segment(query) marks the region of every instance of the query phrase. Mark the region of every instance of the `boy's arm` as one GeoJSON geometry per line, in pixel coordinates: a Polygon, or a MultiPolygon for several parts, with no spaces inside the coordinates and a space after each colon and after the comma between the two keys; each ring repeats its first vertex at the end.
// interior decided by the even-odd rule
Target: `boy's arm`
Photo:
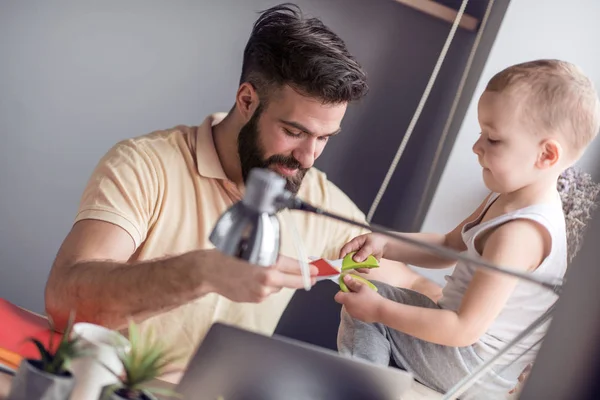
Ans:
{"type": "MultiPolygon", "coordinates": [[[[386,244],[383,257],[389,259],[403,262],[408,264],[431,269],[452,267],[456,262],[455,260],[438,256],[429,251],[395,239],[389,239],[386,244]]],[[[488,200],[490,195],[488,195],[474,212],[451,231],[446,234],[428,233],[401,233],[405,236],[432,244],[449,248],[459,252],[466,250],[466,246],[462,239],[462,230],[465,224],[471,222],[481,214],[488,200]]]]}
{"type": "MultiPolygon", "coordinates": [[[[380,322],[389,327],[429,342],[456,347],[472,345],[483,335],[500,312],[516,285],[517,279],[500,273],[478,269],[466,292],[458,312],[449,310],[424,308],[397,303],[380,296],[366,287],[358,287],[355,281],[348,286],[352,290],[358,289],[356,293],[339,293],[335,298],[345,305],[348,312],[357,318],[380,322]]],[[[535,222],[516,219],[498,228],[488,237],[482,257],[486,260],[500,266],[509,266],[521,271],[533,270],[539,265],[548,248],[549,238],[548,233],[535,222]]]]}

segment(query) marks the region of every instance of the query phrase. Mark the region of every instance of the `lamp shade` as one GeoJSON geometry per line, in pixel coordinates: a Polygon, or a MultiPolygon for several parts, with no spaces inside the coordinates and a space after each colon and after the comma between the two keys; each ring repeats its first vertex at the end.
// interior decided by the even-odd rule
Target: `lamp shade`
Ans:
{"type": "Polygon", "coordinates": [[[242,259],[256,265],[269,266],[276,262],[280,245],[280,224],[275,214],[279,209],[276,205],[276,199],[285,192],[285,179],[270,170],[262,169],[253,169],[249,175],[244,198],[241,202],[236,203],[221,216],[210,234],[209,239],[222,253],[242,259]]]}

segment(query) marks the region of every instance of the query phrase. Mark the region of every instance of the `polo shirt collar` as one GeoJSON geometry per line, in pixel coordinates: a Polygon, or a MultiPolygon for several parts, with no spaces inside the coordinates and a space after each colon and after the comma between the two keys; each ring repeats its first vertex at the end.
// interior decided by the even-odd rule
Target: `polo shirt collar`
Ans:
{"type": "Polygon", "coordinates": [[[215,146],[212,128],[226,117],[227,113],[216,113],[208,116],[198,128],[196,142],[196,158],[198,173],[202,176],[207,178],[222,179],[228,179],[224,171],[215,146]]]}

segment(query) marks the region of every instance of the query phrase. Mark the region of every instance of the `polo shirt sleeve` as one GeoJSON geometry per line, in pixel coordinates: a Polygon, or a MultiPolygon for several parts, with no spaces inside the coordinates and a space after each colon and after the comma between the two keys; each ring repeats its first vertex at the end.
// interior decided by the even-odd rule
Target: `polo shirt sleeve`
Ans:
{"type": "Polygon", "coordinates": [[[136,250],[146,238],[152,216],[158,197],[158,183],[157,172],[149,152],[131,139],[117,144],[109,150],[96,166],[83,192],[75,222],[86,219],[91,219],[105,221],[116,225],[127,231],[134,241],[136,250]]]}
{"type": "MultiPolygon", "coordinates": [[[[339,258],[339,253],[342,247],[348,242],[357,236],[370,232],[370,231],[344,222],[340,222],[329,218],[330,223],[329,230],[330,234],[328,236],[330,245],[326,248],[325,257],[329,259],[335,259],[339,258]]],[[[366,224],[366,218],[364,214],[347,195],[343,192],[332,182],[328,181],[328,209],[329,211],[361,223],[366,224]]]]}

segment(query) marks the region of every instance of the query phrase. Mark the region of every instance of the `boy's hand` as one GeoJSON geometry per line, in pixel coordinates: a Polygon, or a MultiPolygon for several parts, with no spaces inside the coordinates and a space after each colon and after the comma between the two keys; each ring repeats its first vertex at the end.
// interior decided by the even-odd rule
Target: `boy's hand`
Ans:
{"type": "Polygon", "coordinates": [[[339,291],[334,297],[335,301],[345,306],[346,310],[352,317],[368,323],[379,322],[380,308],[384,298],[375,291],[371,289],[364,284],[352,278],[350,274],[344,277],[344,282],[350,291],[349,293],[339,291]]]}
{"type": "Polygon", "coordinates": [[[340,252],[340,258],[344,257],[349,253],[356,251],[356,253],[353,257],[354,261],[359,262],[363,262],[369,255],[373,255],[379,262],[383,256],[384,258],[384,252],[388,241],[387,238],[381,235],[371,233],[358,236],[353,239],[343,246],[340,252]]]}

